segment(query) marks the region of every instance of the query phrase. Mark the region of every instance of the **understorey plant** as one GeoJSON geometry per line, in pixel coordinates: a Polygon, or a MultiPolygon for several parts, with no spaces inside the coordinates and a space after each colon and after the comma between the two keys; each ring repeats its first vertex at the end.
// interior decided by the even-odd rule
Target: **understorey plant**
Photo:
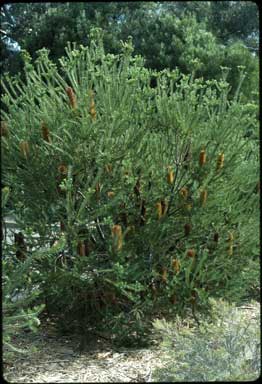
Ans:
{"type": "MultiPolygon", "coordinates": [[[[122,42],[123,50],[119,55],[105,54],[100,29],[92,32],[90,47],[68,45],[66,57],[61,58],[59,67],[50,61],[46,50],[42,49],[37,60],[33,64],[28,54],[24,53],[26,82],[22,83],[19,79],[6,77],[3,82],[5,92],[1,126],[3,174],[3,181],[10,189],[10,200],[22,233],[30,233],[26,247],[28,254],[32,248],[32,240],[37,250],[34,257],[41,275],[38,280],[43,290],[47,309],[61,317],[60,324],[73,325],[83,330],[93,327],[113,332],[128,343],[139,340],[140,335],[146,336],[149,318],[161,314],[183,313],[186,308],[191,308],[195,316],[198,309],[207,307],[209,295],[241,298],[243,289],[241,280],[237,278],[251,260],[258,261],[258,227],[259,175],[257,141],[246,137],[247,130],[257,133],[257,104],[242,104],[240,88],[232,101],[228,101],[227,68],[221,68],[221,81],[207,81],[167,69],[160,72],[145,69],[142,57],[132,55],[132,41],[122,42]]],[[[240,84],[245,75],[244,68],[239,68],[240,84]]]]}

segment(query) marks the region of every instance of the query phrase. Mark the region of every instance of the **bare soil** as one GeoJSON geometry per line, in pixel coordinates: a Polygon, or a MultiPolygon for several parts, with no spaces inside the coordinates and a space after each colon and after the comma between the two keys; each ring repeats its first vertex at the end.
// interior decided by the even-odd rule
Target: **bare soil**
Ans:
{"type": "MultiPolygon", "coordinates": [[[[41,330],[36,334],[29,332],[25,332],[20,334],[13,340],[13,344],[19,348],[23,348],[30,352],[26,354],[16,354],[15,357],[10,357],[4,352],[4,376],[5,380],[11,383],[61,383],[116,382],[153,382],[152,373],[154,369],[163,367],[163,350],[160,349],[157,344],[147,349],[135,349],[113,348],[110,342],[98,336],[93,337],[85,351],[80,353],[78,348],[79,340],[71,336],[60,336],[52,323],[47,326],[43,326],[41,330]],[[33,347],[37,351],[32,351],[33,347]]],[[[260,307],[258,302],[257,305],[247,305],[239,308],[248,323],[253,318],[256,313],[260,313],[260,307]]]]}

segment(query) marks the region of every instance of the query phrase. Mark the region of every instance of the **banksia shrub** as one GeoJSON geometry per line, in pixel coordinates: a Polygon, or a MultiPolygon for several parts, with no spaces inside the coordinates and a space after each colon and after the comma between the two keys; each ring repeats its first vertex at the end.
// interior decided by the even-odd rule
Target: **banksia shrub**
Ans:
{"type": "MultiPolygon", "coordinates": [[[[46,51],[40,51],[36,66],[26,67],[25,80],[6,77],[2,80],[5,107],[1,118],[9,129],[9,137],[2,140],[2,156],[3,184],[10,187],[9,203],[14,211],[27,245],[41,250],[35,268],[40,271],[39,283],[44,290],[50,311],[59,316],[61,323],[73,324],[76,319],[83,330],[89,325],[113,332],[121,339],[128,336],[131,341],[146,333],[145,328],[154,307],[154,314],[183,313],[190,305],[192,291],[197,293],[194,305],[196,310],[206,307],[209,295],[226,296],[239,300],[247,286],[238,281],[242,273],[246,276],[248,263],[256,263],[258,258],[258,230],[259,194],[253,192],[259,176],[257,141],[244,138],[246,127],[257,127],[256,110],[254,105],[244,105],[239,97],[227,100],[227,81],[206,81],[174,71],[152,72],[145,68],[142,57],[133,56],[131,42],[124,43],[121,55],[113,55],[105,53],[99,31],[97,40],[91,39],[90,46],[77,49],[70,44],[66,49],[66,57],[61,58],[57,66],[49,59],[46,51]],[[228,231],[234,231],[233,253],[227,241],[228,231]],[[115,292],[115,306],[104,298],[107,292],[115,292]],[[150,87],[152,77],[157,87],[150,87]],[[171,298],[174,293],[177,297],[172,305],[171,298]],[[169,265],[166,277],[162,270],[169,265]],[[43,121],[46,127],[39,132],[43,121]],[[58,242],[50,246],[52,238],[58,242]],[[174,256],[179,262],[172,264],[174,256]]],[[[246,281],[252,281],[248,270],[246,281]]]]}

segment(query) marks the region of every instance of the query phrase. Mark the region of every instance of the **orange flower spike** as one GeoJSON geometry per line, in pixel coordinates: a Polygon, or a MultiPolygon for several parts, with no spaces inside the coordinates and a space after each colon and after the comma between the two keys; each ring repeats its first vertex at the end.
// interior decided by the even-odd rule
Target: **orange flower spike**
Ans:
{"type": "Polygon", "coordinates": [[[71,87],[67,87],[66,90],[67,95],[68,95],[70,105],[74,111],[77,107],[77,103],[76,96],[72,88],[71,87]]]}
{"type": "Polygon", "coordinates": [[[201,151],[199,157],[199,165],[202,166],[206,163],[206,153],[204,149],[202,150],[201,151]]]}
{"type": "Polygon", "coordinates": [[[20,149],[23,155],[26,159],[28,159],[29,153],[29,143],[26,141],[21,141],[19,145],[20,147],[20,149]]]}
{"type": "Polygon", "coordinates": [[[49,130],[45,123],[43,121],[41,127],[42,132],[42,136],[45,141],[49,143],[51,143],[51,139],[49,134],[49,130]]]}
{"type": "Polygon", "coordinates": [[[203,206],[206,204],[207,196],[207,190],[202,190],[200,194],[200,199],[202,207],[203,206]]]}
{"type": "Polygon", "coordinates": [[[90,94],[91,101],[90,104],[90,113],[92,120],[95,120],[96,118],[95,101],[94,103],[94,93],[91,89],[90,94]]]}
{"type": "Polygon", "coordinates": [[[224,153],[220,153],[217,160],[217,170],[221,170],[219,169],[223,168],[224,164],[224,153]]]}
{"type": "Polygon", "coordinates": [[[117,244],[117,249],[118,251],[122,249],[123,242],[122,233],[122,227],[119,225],[114,225],[112,228],[112,236],[115,240],[116,238],[117,244]]]}

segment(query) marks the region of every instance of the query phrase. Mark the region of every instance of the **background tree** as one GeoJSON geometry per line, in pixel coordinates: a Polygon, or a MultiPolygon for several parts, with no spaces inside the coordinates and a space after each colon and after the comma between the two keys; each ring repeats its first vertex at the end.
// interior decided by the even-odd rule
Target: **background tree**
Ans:
{"type": "MultiPolygon", "coordinates": [[[[3,25],[2,44],[6,44],[3,53],[2,70],[7,70],[14,74],[22,65],[21,54],[11,53],[7,43],[7,37],[18,42],[21,48],[27,50],[34,60],[36,56],[36,51],[44,47],[50,50],[50,58],[56,61],[63,54],[67,41],[74,41],[78,44],[88,45],[90,41],[90,27],[99,25],[104,31],[105,52],[120,53],[121,45],[120,40],[126,40],[129,36],[133,36],[134,52],[144,57],[146,67],[159,70],[166,68],[173,69],[177,67],[184,73],[190,73],[194,68],[198,77],[202,76],[206,79],[220,78],[221,74],[220,66],[227,66],[232,68],[231,73],[236,74],[238,65],[245,65],[248,75],[242,88],[243,92],[248,98],[252,97],[250,92],[258,90],[258,59],[251,52],[256,52],[258,40],[258,12],[255,4],[251,2],[227,2],[158,2],[62,3],[18,4],[5,5],[2,12],[3,25]]],[[[233,95],[238,85],[234,74],[229,77],[233,95]]]]}

